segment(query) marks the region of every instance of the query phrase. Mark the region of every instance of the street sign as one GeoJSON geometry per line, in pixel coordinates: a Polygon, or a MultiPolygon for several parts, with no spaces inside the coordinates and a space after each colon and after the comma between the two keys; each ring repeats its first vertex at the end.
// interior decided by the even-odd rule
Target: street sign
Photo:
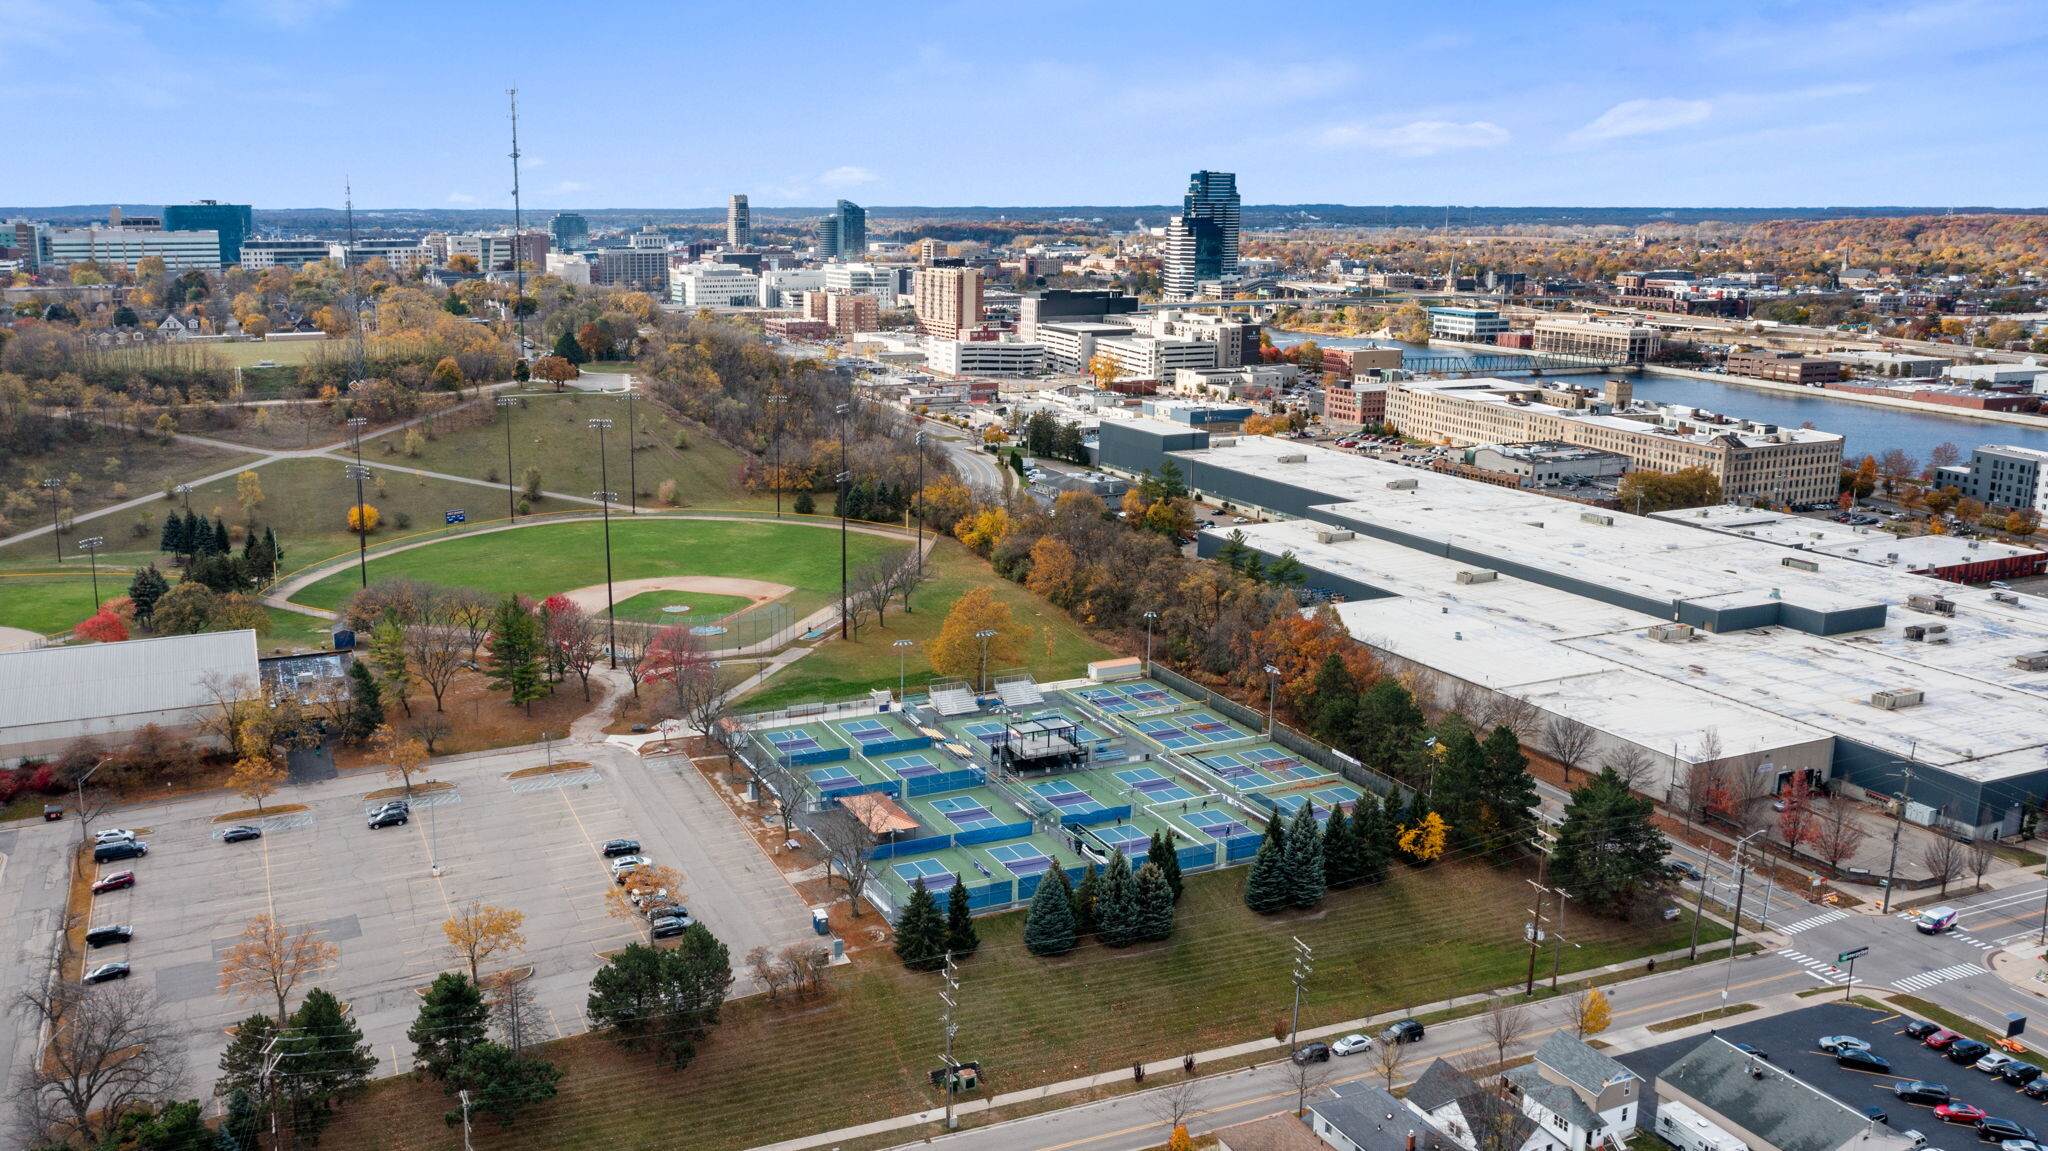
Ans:
{"type": "Polygon", "coordinates": [[[462,524],[466,522],[466,509],[455,509],[447,511],[444,515],[445,523],[449,525],[462,524]]]}
{"type": "Polygon", "coordinates": [[[1846,963],[1868,954],[1869,947],[1865,946],[1856,948],[1839,953],[1836,963],[1846,963]]]}

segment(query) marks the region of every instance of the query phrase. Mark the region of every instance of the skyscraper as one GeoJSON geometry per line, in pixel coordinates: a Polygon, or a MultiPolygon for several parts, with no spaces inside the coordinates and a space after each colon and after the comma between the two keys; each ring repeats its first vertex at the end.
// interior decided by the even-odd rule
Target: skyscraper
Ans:
{"type": "Polygon", "coordinates": [[[1240,202],[1234,174],[1204,170],[1191,174],[1182,214],[1169,219],[1162,261],[1164,298],[1170,301],[1194,299],[1198,281],[1237,275],[1239,262],[1240,202]]]}
{"type": "Polygon", "coordinates": [[[239,263],[241,244],[253,230],[251,206],[247,205],[223,204],[213,200],[201,200],[190,204],[165,206],[162,215],[163,231],[212,231],[217,232],[220,262],[224,268],[239,263]]]}
{"type": "Polygon", "coordinates": [[[555,248],[562,251],[577,251],[588,246],[588,226],[586,218],[578,213],[557,213],[550,219],[549,228],[555,248]]]}
{"type": "Polygon", "coordinates": [[[839,257],[841,250],[839,238],[840,217],[835,214],[819,217],[813,224],[814,241],[818,259],[829,260],[839,257]]]}
{"type": "Polygon", "coordinates": [[[734,194],[729,197],[727,219],[727,245],[734,248],[744,248],[751,245],[750,209],[747,194],[734,194]]]}
{"type": "Polygon", "coordinates": [[[838,222],[837,232],[839,249],[838,254],[845,258],[857,260],[865,256],[867,244],[866,209],[842,198],[837,202],[835,212],[838,222]]]}
{"type": "Polygon", "coordinates": [[[944,339],[963,339],[963,333],[981,324],[983,309],[982,272],[977,268],[949,267],[925,267],[915,272],[913,300],[918,329],[922,333],[944,339]]]}

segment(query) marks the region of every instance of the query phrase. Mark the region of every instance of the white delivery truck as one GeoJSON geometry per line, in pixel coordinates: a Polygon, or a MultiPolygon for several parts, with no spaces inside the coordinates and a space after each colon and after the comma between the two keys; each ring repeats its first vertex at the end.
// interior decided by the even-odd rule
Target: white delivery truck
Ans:
{"type": "Polygon", "coordinates": [[[1657,1104],[1656,1133],[1682,1151],[1748,1151],[1746,1145],[1739,1139],[1720,1128],[1681,1103],[1662,1101],[1657,1104]]]}

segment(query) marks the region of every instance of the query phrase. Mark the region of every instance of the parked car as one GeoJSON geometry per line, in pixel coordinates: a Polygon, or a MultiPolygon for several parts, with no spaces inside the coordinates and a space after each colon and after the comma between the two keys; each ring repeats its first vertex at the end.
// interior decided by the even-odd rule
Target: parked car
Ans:
{"type": "Polygon", "coordinates": [[[2032,1140],[2022,1139],[2009,1139],[2000,1142],[2001,1151],[2042,1151],[2040,1145],[2032,1140]]]}
{"type": "Polygon", "coordinates": [[[132,840],[116,840],[94,846],[94,863],[114,862],[146,856],[148,852],[148,843],[132,840]]]}
{"type": "Polygon", "coordinates": [[[402,808],[385,808],[378,811],[370,816],[367,822],[368,829],[379,829],[390,826],[403,825],[409,822],[409,811],[402,808]]]}
{"type": "Polygon", "coordinates": [[[638,854],[642,846],[637,840],[620,838],[609,840],[602,844],[600,850],[602,856],[609,858],[638,854]]]}
{"type": "Polygon", "coordinates": [[[681,935],[692,922],[686,918],[678,917],[666,917],[653,921],[649,926],[650,939],[668,938],[681,935]]]}
{"type": "Polygon", "coordinates": [[[222,835],[222,843],[233,843],[251,840],[260,839],[263,834],[262,830],[256,827],[247,825],[237,825],[226,829],[222,835]]]}
{"type": "Polygon", "coordinates": [[[97,984],[127,978],[131,973],[130,964],[123,962],[112,962],[99,965],[84,973],[83,982],[87,984],[97,984]]]}
{"type": "Polygon", "coordinates": [[[2012,1055],[1995,1051],[1981,1057],[1973,1065],[1975,1070],[1995,1075],[2002,1071],[2006,1065],[2017,1061],[2012,1055]]]}
{"type": "Polygon", "coordinates": [[[133,927],[128,925],[110,925],[91,929],[85,934],[85,941],[88,947],[95,948],[131,941],[133,934],[133,927]]]}
{"type": "Polygon", "coordinates": [[[2012,1120],[1986,1116],[1979,1119],[1976,1124],[1981,1139],[1993,1141],[2018,1140],[2033,1141],[2036,1137],[2032,1130],[2012,1120]]]}
{"type": "Polygon", "coordinates": [[[106,843],[124,840],[133,840],[137,838],[137,833],[129,829],[111,828],[98,830],[94,834],[95,843],[106,843]]]}
{"type": "Polygon", "coordinates": [[[1419,1020],[1406,1019],[1394,1023],[1383,1032],[1383,1037],[1393,1042],[1402,1043],[1411,1043],[1418,1042],[1424,1038],[1425,1032],[1424,1026],[1419,1020]]]}
{"type": "Polygon", "coordinates": [[[613,858],[610,867],[615,877],[628,872],[635,868],[651,864],[651,859],[645,855],[635,854],[630,854],[613,858]]]}
{"type": "Polygon", "coordinates": [[[1839,1066],[1849,1070],[1888,1075],[1892,1067],[1887,1059],[1865,1048],[1847,1048],[1838,1052],[1835,1057],[1839,1066]]]}
{"type": "Polygon", "coordinates": [[[1896,1083],[1894,1087],[1895,1096],[1905,1102],[1929,1106],[1944,1104],[1950,1101],[1952,1095],[1944,1084],[1926,1081],[1905,1081],[1896,1083]]]}
{"type": "Polygon", "coordinates": [[[1884,1108],[1875,1106],[1866,1106],[1860,1110],[1864,1117],[1874,1123],[1889,1124],[1888,1114],[1884,1108]]]}
{"type": "Polygon", "coordinates": [[[1948,1059],[1956,1064],[1973,1065],[1991,1051],[1988,1045],[1978,1041],[1965,1038],[1951,1043],[1944,1052],[1948,1059]]]}
{"type": "Polygon", "coordinates": [[[123,870],[107,874],[92,884],[91,890],[93,894],[98,894],[133,887],[136,881],[135,872],[123,870]]]}
{"type": "Polygon", "coordinates": [[[1986,1116],[1986,1112],[1979,1107],[1958,1101],[1950,1101],[1934,1107],[1933,1112],[1936,1117],[1946,1122],[1959,1123],[1973,1123],[1986,1116]]]}
{"type": "Polygon", "coordinates": [[[1937,1050],[1944,1050],[1950,1045],[1964,1038],[1961,1034],[1941,1027],[1928,1035],[1923,1040],[1923,1046],[1937,1050]]]}
{"type": "Polygon", "coordinates": [[[1679,875],[1690,881],[1698,882],[1705,878],[1705,874],[1698,866],[1687,860],[1675,856],[1665,860],[1665,867],[1674,874],[1679,875]]]}
{"type": "Polygon", "coordinates": [[[1312,1042],[1296,1047],[1290,1056],[1296,1065],[1305,1065],[1316,1062],[1327,1062],[1331,1056],[1331,1048],[1329,1044],[1321,1042],[1312,1042]]]}
{"type": "Polygon", "coordinates": [[[1913,1020],[1906,1023],[1900,1033],[1917,1040],[1923,1040],[1934,1033],[1943,1029],[1937,1024],[1922,1020],[1913,1020]]]}
{"type": "Polygon", "coordinates": [[[2040,1079],[2043,1073],[2042,1068],[2032,1063],[2014,1060],[2004,1065],[2000,1071],[2001,1078],[2016,1085],[2024,1086],[2040,1079]]]}
{"type": "Polygon", "coordinates": [[[642,908],[642,916],[651,923],[664,918],[677,918],[689,922],[694,922],[689,915],[687,909],[682,905],[670,902],[651,903],[642,908]]]}
{"type": "Polygon", "coordinates": [[[1838,1054],[1845,1049],[1870,1050],[1870,1043],[1857,1037],[1845,1035],[1821,1036],[1816,1045],[1821,1051],[1830,1054],[1838,1054]]]}
{"type": "Polygon", "coordinates": [[[1354,1033],[1337,1039],[1331,1046],[1333,1053],[1339,1056],[1346,1056],[1362,1053],[1370,1049],[1373,1040],[1362,1034],[1354,1033]]]}
{"type": "Polygon", "coordinates": [[[2048,1077],[2040,1077],[2026,1083],[2021,1090],[2027,1097],[2037,1100],[2048,1100],[2048,1077]]]}

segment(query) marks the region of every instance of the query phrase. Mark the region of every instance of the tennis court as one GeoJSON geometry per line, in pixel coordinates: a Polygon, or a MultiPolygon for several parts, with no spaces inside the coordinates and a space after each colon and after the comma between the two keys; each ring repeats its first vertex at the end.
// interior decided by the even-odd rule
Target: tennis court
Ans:
{"type": "Polygon", "coordinates": [[[1148,767],[1119,770],[1113,774],[1115,778],[1140,794],[1146,803],[1179,801],[1194,798],[1195,794],[1176,781],[1148,767]]]}
{"type": "Polygon", "coordinates": [[[1007,728],[1003,721],[979,720],[963,725],[962,730],[968,735],[979,740],[985,744],[993,745],[1002,739],[1007,728]]]}
{"type": "Polygon", "coordinates": [[[1320,821],[1325,821],[1330,811],[1338,807],[1350,810],[1363,795],[1357,789],[1343,784],[1334,784],[1306,792],[1266,793],[1266,798],[1270,799],[1285,816],[1292,817],[1304,802],[1313,801],[1316,806],[1315,817],[1320,821]]]}
{"type": "Polygon", "coordinates": [[[1279,749],[1270,747],[1256,747],[1241,752],[1242,757],[1266,774],[1280,780],[1298,780],[1328,773],[1321,768],[1303,761],[1279,749]]]}
{"type": "Polygon", "coordinates": [[[1044,873],[1054,867],[1054,861],[1031,843],[1009,843],[988,848],[988,854],[1018,877],[1044,873]]]}
{"type": "Polygon", "coordinates": [[[972,831],[1002,825],[1004,821],[984,807],[979,800],[961,796],[948,796],[930,800],[933,809],[943,815],[961,831],[972,831]]]}
{"type": "Polygon", "coordinates": [[[1207,741],[1201,736],[1185,731],[1170,718],[1152,718],[1132,722],[1138,732],[1166,749],[1179,750],[1203,745],[1207,741]]]}
{"type": "Polygon", "coordinates": [[[1199,810],[1181,815],[1184,821],[1219,841],[1250,835],[1259,833],[1227,812],[1214,810],[1199,810]]]}
{"type": "Polygon", "coordinates": [[[915,753],[886,757],[875,762],[905,780],[928,777],[939,774],[942,770],[939,764],[926,755],[915,753]]]}
{"type": "Polygon", "coordinates": [[[1028,786],[1032,792],[1055,806],[1061,815],[1088,815],[1107,810],[1106,806],[1085,791],[1070,782],[1063,780],[1033,782],[1028,786]]]}
{"type": "Polygon", "coordinates": [[[788,754],[817,750],[824,746],[805,728],[791,728],[789,729],[774,729],[762,733],[764,737],[778,752],[788,754]]]}
{"type": "Polygon", "coordinates": [[[806,774],[811,781],[822,789],[830,789],[851,785],[857,786],[863,783],[856,773],[841,765],[831,765],[809,770],[806,774]]]}
{"type": "Polygon", "coordinates": [[[1089,687],[1076,689],[1073,694],[1106,714],[1117,714],[1140,709],[1142,705],[1132,702],[1116,689],[1107,687],[1089,687]]]}
{"type": "Polygon", "coordinates": [[[898,862],[891,865],[893,871],[907,887],[913,886],[921,878],[928,891],[949,891],[957,882],[957,878],[934,859],[919,859],[905,862],[898,862]]]}
{"type": "Polygon", "coordinates": [[[842,722],[837,725],[841,730],[854,739],[864,748],[875,744],[903,738],[903,733],[895,729],[882,720],[871,718],[862,718],[842,722]]]}
{"type": "Polygon", "coordinates": [[[1214,753],[1193,758],[1221,778],[1232,783],[1263,778],[1258,770],[1235,753],[1214,753]]]}
{"type": "Polygon", "coordinates": [[[1119,824],[1112,826],[1102,826],[1088,829],[1110,849],[1121,850],[1127,858],[1142,859],[1150,849],[1150,837],[1135,827],[1125,824],[1119,824]]]}
{"type": "Polygon", "coordinates": [[[1148,681],[1139,681],[1115,686],[1101,685],[1074,689],[1073,694],[1106,714],[1113,715],[1135,711],[1174,706],[1187,701],[1165,688],[1148,681]]]}

